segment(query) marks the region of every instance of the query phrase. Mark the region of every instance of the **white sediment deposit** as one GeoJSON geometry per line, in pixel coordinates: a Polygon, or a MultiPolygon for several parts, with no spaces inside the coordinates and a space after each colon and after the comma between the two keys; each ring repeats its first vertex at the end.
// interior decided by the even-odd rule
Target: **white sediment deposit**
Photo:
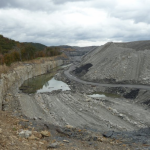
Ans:
{"type": "MultiPolygon", "coordinates": [[[[33,64],[35,63],[25,64],[20,66],[16,68],[12,71],[6,74],[2,74],[1,76],[0,83],[0,111],[2,108],[2,103],[3,101],[7,101],[6,99],[6,95],[8,95],[13,91],[17,91],[18,89],[24,81],[35,76],[37,76],[46,73],[52,69],[63,64],[63,61],[61,60],[58,60],[54,61],[44,61],[43,63],[33,64]]],[[[15,94],[15,92],[12,93],[15,94]]]]}
{"type": "Polygon", "coordinates": [[[87,64],[92,64],[92,67],[89,68],[87,72],[82,74],[81,77],[82,79],[90,81],[95,81],[99,82],[103,80],[104,81],[112,82],[131,83],[146,84],[150,84],[150,42],[148,41],[139,41],[141,42],[120,43],[114,43],[110,42],[104,45],[99,47],[84,57],[79,67],[83,66],[87,64]]]}

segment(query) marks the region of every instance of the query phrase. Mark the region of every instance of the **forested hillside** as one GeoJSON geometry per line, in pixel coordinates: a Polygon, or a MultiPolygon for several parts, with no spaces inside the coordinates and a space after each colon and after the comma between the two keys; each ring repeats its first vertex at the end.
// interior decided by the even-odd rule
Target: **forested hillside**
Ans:
{"type": "Polygon", "coordinates": [[[18,61],[22,61],[34,59],[38,57],[48,57],[53,56],[60,55],[60,48],[58,47],[48,47],[39,43],[23,43],[9,39],[10,38],[3,37],[3,35],[0,35],[0,65],[7,64],[5,65],[9,65],[14,62],[18,61]]]}
{"type": "Polygon", "coordinates": [[[3,54],[9,52],[13,47],[19,43],[19,42],[6,38],[1,35],[0,36],[0,53],[3,54]]]}
{"type": "Polygon", "coordinates": [[[44,45],[39,43],[28,42],[24,42],[25,44],[29,44],[36,48],[38,50],[44,50],[47,46],[44,45]]]}

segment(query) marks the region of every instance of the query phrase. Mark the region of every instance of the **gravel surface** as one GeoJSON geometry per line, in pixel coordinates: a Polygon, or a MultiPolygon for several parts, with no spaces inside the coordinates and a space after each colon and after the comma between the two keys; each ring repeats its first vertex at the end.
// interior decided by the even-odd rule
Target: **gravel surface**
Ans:
{"type": "Polygon", "coordinates": [[[150,67],[150,60],[149,62],[150,56],[150,42],[147,43],[145,48],[144,46],[144,42],[140,41],[142,42],[129,43],[119,44],[111,42],[99,47],[85,56],[78,67],[83,69],[83,66],[87,64],[91,64],[93,66],[91,67],[90,67],[88,72],[86,72],[78,73],[76,71],[76,75],[80,76],[83,79],[89,81],[101,82],[110,83],[127,83],[146,84],[150,84],[150,70],[149,65],[150,67]],[[141,49],[143,50],[138,50],[141,49]]]}

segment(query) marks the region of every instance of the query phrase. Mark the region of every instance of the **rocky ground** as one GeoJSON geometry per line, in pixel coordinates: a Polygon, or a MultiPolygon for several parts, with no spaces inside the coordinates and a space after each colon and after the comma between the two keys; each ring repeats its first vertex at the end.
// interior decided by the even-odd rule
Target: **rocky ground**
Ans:
{"type": "Polygon", "coordinates": [[[62,91],[60,90],[47,93],[26,94],[19,91],[10,91],[6,97],[6,99],[3,105],[3,110],[11,111],[10,113],[6,112],[1,112],[0,121],[0,149],[4,150],[7,149],[41,149],[80,150],[88,149],[89,150],[99,150],[103,149],[105,150],[109,149],[118,150],[122,149],[127,150],[137,149],[148,150],[150,147],[150,131],[149,127],[150,123],[150,118],[148,114],[150,113],[149,106],[149,101],[147,98],[150,94],[150,92],[144,90],[124,88],[120,87],[114,88],[105,87],[82,84],[68,78],[63,74],[63,70],[60,70],[55,77],[56,79],[64,81],[70,86],[71,90],[69,91],[62,91]],[[94,93],[106,94],[107,97],[99,98],[90,98],[88,95],[94,93]]]}
{"type": "Polygon", "coordinates": [[[149,69],[150,63],[149,61],[150,57],[150,42],[148,41],[138,41],[140,42],[120,43],[116,43],[110,42],[106,44],[95,49],[85,56],[74,73],[78,76],[85,80],[90,81],[98,82],[101,83],[105,82],[106,83],[114,83],[145,84],[150,84],[150,67],[149,69]]]}
{"type": "MultiPolygon", "coordinates": [[[[68,125],[63,128],[58,127],[45,123],[35,120],[27,119],[23,119],[23,117],[17,118],[11,115],[11,111],[10,113],[6,112],[0,112],[1,113],[0,118],[0,150],[28,150],[26,149],[33,150],[44,150],[48,149],[69,150],[87,150],[85,149],[92,150],[120,150],[120,149],[124,150],[128,150],[133,149],[133,145],[132,147],[126,144],[125,144],[120,140],[116,140],[107,138],[102,135],[98,134],[93,134],[85,130],[74,128],[73,127],[68,125]]],[[[134,147],[135,147],[139,146],[135,144],[134,147]]]]}
{"type": "MultiPolygon", "coordinates": [[[[69,148],[82,150],[87,149],[148,149],[149,147],[150,132],[149,127],[150,121],[149,115],[144,115],[149,113],[148,107],[140,105],[133,100],[124,98],[124,94],[129,95],[130,90],[125,88],[106,88],[97,86],[85,85],[72,81],[68,79],[63,75],[63,71],[60,71],[55,78],[62,80],[70,85],[71,91],[62,91],[60,90],[47,93],[27,94],[20,92],[13,97],[10,93],[7,97],[10,101],[15,101],[12,99],[16,99],[20,103],[16,106],[20,109],[14,111],[13,109],[13,114],[20,118],[23,117],[23,120],[18,119],[17,126],[14,127],[18,129],[14,133],[17,139],[23,139],[31,146],[30,142],[32,140],[39,146],[37,143],[44,142],[43,146],[39,149],[48,149],[47,146],[53,143],[57,145],[54,149],[71,149],[69,148]],[[99,98],[92,98],[87,95],[99,91],[105,93],[109,93],[107,97],[99,98]],[[24,131],[24,129],[32,131],[31,138],[20,137],[19,134],[22,128],[24,131]],[[46,131],[50,133],[51,136],[42,138],[41,133],[42,131],[46,131]]],[[[8,106],[3,107],[7,110],[8,106]]],[[[10,128],[13,125],[8,124],[10,128]]],[[[136,95],[132,94],[132,96],[137,96],[137,92],[136,95]]]]}
{"type": "MultiPolygon", "coordinates": [[[[91,106],[88,110],[89,112],[91,107],[93,112],[92,113],[95,117],[97,112],[99,113],[98,116],[104,118],[105,121],[109,121],[107,123],[103,122],[104,123],[98,123],[101,124],[108,125],[108,131],[113,131],[113,133],[111,137],[117,138],[117,136],[121,137],[128,143],[133,143],[135,142],[144,144],[144,143],[149,145],[149,141],[150,139],[149,135],[150,131],[149,126],[150,125],[149,118],[147,118],[150,110],[149,109],[149,100],[148,98],[150,94],[150,90],[145,90],[130,88],[125,88],[119,87],[113,88],[97,86],[87,85],[81,84],[74,81],[71,81],[64,76],[62,77],[62,72],[61,74],[60,72],[61,76],[60,78],[72,86],[69,86],[75,91],[77,91],[83,95],[85,95],[91,93],[95,93],[106,94],[107,97],[101,98],[91,98],[87,97],[83,99],[91,106]],[[115,129],[120,132],[115,132],[114,133],[115,129]],[[109,115],[113,115],[109,117],[109,115]],[[122,124],[118,124],[122,122],[122,124]]],[[[59,80],[59,75],[57,75],[57,76],[59,80]]],[[[80,107],[82,106],[80,103],[80,107]]]]}

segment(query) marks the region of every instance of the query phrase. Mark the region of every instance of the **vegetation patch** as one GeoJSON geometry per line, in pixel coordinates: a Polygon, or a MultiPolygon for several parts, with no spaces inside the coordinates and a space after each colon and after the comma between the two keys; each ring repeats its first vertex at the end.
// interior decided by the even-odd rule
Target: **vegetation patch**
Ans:
{"type": "Polygon", "coordinates": [[[60,49],[60,47],[48,47],[44,45],[37,43],[21,43],[17,41],[12,40],[2,36],[1,34],[0,36],[0,65],[4,65],[5,64],[9,66],[10,65],[14,62],[22,61],[26,61],[34,59],[40,57],[47,57],[56,56],[61,54],[60,49]]]}

